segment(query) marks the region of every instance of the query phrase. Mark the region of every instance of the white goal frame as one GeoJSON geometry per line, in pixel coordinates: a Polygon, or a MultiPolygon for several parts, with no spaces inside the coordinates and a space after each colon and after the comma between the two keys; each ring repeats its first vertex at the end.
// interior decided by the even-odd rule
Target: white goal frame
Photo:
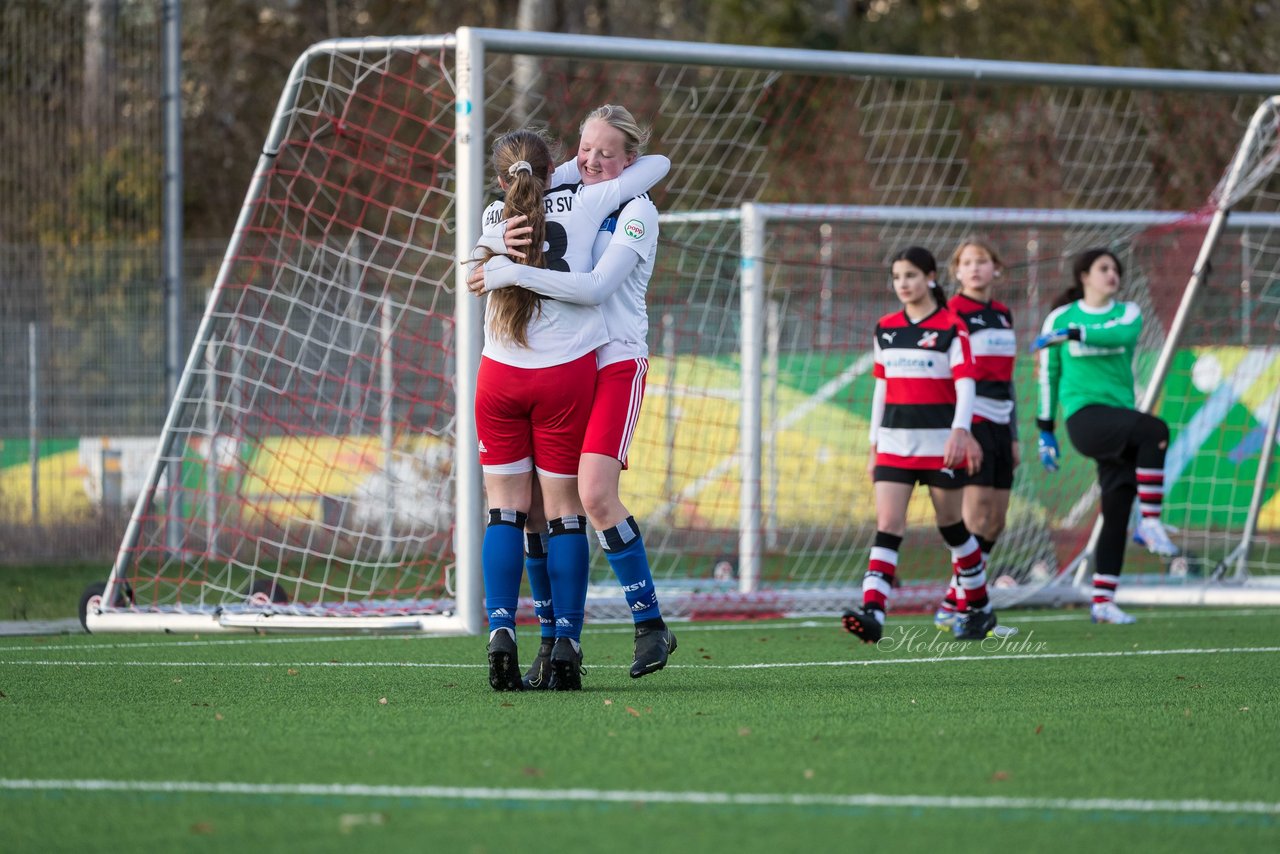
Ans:
{"type": "MultiPolygon", "coordinates": [[[[453,34],[397,38],[335,39],[313,45],[296,62],[282,94],[210,300],[211,306],[226,283],[230,264],[245,236],[252,201],[265,180],[285,133],[283,118],[293,105],[310,59],[320,54],[371,54],[409,50],[452,51],[456,67],[454,245],[470,248],[479,237],[486,171],[485,65],[486,53],[661,63],[686,63],[716,67],[775,70],[837,76],[890,77],[915,79],[1212,92],[1267,95],[1280,91],[1280,75],[1205,72],[877,55],[466,28],[453,34]]],[[[179,403],[190,394],[211,333],[210,315],[206,312],[194,339],[161,440],[102,596],[88,610],[85,623],[94,632],[156,630],[190,632],[275,630],[403,630],[475,635],[484,630],[480,553],[484,530],[483,480],[476,453],[475,425],[469,417],[458,417],[454,437],[455,518],[453,603],[442,612],[424,616],[317,617],[276,613],[270,610],[235,612],[147,611],[109,605],[121,594],[128,552],[140,535],[140,518],[158,493],[175,434],[179,403]]],[[[742,484],[739,593],[752,595],[759,577],[760,535],[760,359],[764,343],[763,282],[758,241],[767,218],[782,214],[762,205],[748,205],[740,211],[744,244],[741,284],[744,365],[750,357],[755,375],[743,377],[742,456],[752,471],[742,484]]],[[[470,413],[474,406],[475,378],[483,341],[481,303],[464,299],[456,301],[456,413],[470,413]]],[[[458,292],[465,292],[465,270],[455,273],[458,292]]],[[[849,209],[848,216],[869,216],[867,209],[849,209]]],[[[787,216],[796,216],[797,206],[787,206],[787,216]]]]}

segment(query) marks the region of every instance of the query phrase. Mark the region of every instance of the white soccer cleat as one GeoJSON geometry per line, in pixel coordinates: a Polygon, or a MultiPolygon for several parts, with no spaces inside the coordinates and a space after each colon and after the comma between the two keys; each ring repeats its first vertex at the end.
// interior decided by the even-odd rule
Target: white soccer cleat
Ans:
{"type": "Polygon", "coordinates": [[[1134,541],[1145,547],[1153,554],[1165,557],[1173,557],[1180,554],[1181,550],[1170,538],[1167,530],[1158,517],[1145,517],[1140,520],[1134,534],[1134,541]]]}
{"type": "Polygon", "coordinates": [[[1136,618],[1121,609],[1111,601],[1093,603],[1091,610],[1091,619],[1093,623],[1120,624],[1131,624],[1136,622],[1136,618]]]}

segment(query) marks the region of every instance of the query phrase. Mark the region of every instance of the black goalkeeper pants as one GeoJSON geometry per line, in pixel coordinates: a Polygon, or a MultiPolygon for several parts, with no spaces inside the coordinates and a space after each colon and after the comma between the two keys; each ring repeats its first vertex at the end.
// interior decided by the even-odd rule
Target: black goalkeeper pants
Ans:
{"type": "Polygon", "coordinates": [[[1170,434],[1167,425],[1158,417],[1133,409],[1096,405],[1079,409],[1066,420],[1067,433],[1074,447],[1083,455],[1096,461],[1101,494],[1101,513],[1103,521],[1095,556],[1097,573],[1118,576],[1122,570],[1128,523],[1137,491],[1137,468],[1163,469],[1170,434]]]}

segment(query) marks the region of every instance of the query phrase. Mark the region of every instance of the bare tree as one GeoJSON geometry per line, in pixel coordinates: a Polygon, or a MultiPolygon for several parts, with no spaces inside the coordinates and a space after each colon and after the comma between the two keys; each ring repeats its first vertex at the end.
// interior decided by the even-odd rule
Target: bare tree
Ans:
{"type": "MultiPolygon", "coordinates": [[[[521,55],[514,58],[514,81],[517,92],[514,105],[514,114],[519,124],[526,124],[537,112],[542,100],[542,77],[539,60],[535,57],[521,55]]],[[[522,31],[549,31],[554,25],[554,12],[552,0],[520,0],[517,18],[517,28],[522,31]]]]}
{"type": "Polygon", "coordinates": [[[84,84],[82,110],[83,137],[88,141],[106,139],[101,131],[110,117],[113,104],[113,82],[115,62],[115,34],[120,0],[89,0],[86,11],[84,43],[84,84]]]}

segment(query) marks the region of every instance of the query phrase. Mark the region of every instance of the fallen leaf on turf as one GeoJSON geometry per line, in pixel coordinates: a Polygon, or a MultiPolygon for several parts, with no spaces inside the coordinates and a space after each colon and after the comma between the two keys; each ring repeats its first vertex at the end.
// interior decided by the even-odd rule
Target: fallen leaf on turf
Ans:
{"type": "Polygon", "coordinates": [[[287,676],[294,676],[298,675],[298,670],[294,668],[287,668],[287,676]]]}
{"type": "Polygon", "coordinates": [[[711,660],[712,657],[708,654],[707,655],[703,655],[702,658],[706,660],[711,660]]]}
{"type": "Polygon", "coordinates": [[[387,705],[388,701],[386,697],[382,697],[377,701],[381,705],[387,705]]]}
{"type": "Polygon", "coordinates": [[[224,719],[221,713],[215,713],[215,720],[220,721],[224,719]]]}
{"type": "Polygon", "coordinates": [[[534,777],[543,777],[544,773],[541,769],[530,766],[522,768],[522,772],[525,776],[534,777]]]}
{"type": "Polygon", "coordinates": [[[508,702],[504,702],[500,704],[500,707],[507,708],[513,708],[515,704],[508,702]]]}
{"type": "Polygon", "coordinates": [[[344,834],[350,834],[354,827],[362,825],[381,825],[385,824],[385,815],[380,813],[371,813],[369,814],[344,814],[340,816],[339,823],[340,832],[344,834]]]}
{"type": "Polygon", "coordinates": [[[1037,735],[1041,734],[1043,730],[1043,725],[1037,725],[1034,732],[1037,735]]]}
{"type": "Polygon", "coordinates": [[[1010,772],[1001,770],[993,773],[991,778],[992,782],[997,782],[1006,781],[1011,778],[1010,772]]]}
{"type": "Polygon", "coordinates": [[[1188,677],[1186,677],[1182,675],[1176,675],[1175,678],[1177,680],[1184,681],[1188,677]]]}
{"type": "Polygon", "coordinates": [[[611,706],[614,702],[610,699],[606,699],[603,701],[605,706],[611,706]]]}
{"type": "Polygon", "coordinates": [[[811,769],[804,769],[803,775],[805,779],[814,779],[814,771],[811,769]]]}
{"type": "Polygon", "coordinates": [[[640,717],[641,713],[634,708],[630,706],[626,706],[625,708],[628,713],[635,717],[640,717]]]}
{"type": "Polygon", "coordinates": [[[214,832],[213,827],[209,822],[199,822],[194,824],[190,828],[190,832],[196,834],[209,835],[214,832]]]}
{"type": "MultiPolygon", "coordinates": [[[[1246,712],[1250,710],[1250,708],[1246,706],[1247,707],[1240,707],[1238,711],[1242,712],[1246,712]]],[[[4,696],[2,692],[0,692],[0,696],[4,696]]]]}
{"type": "Polygon", "coordinates": [[[750,727],[741,727],[738,731],[738,735],[744,737],[750,735],[752,731],[750,727]]]}

